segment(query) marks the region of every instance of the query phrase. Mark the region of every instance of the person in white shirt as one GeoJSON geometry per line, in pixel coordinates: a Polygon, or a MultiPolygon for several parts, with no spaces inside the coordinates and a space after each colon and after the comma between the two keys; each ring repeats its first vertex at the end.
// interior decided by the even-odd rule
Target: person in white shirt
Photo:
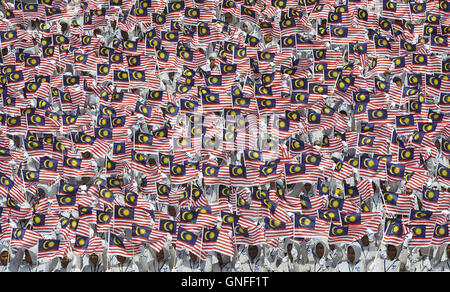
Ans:
{"type": "Polygon", "coordinates": [[[211,272],[234,272],[234,267],[233,269],[234,264],[232,258],[228,255],[223,254],[218,252],[213,252],[209,258],[211,262],[211,268],[212,268],[211,272]]]}
{"type": "Polygon", "coordinates": [[[304,189],[303,183],[295,183],[291,184],[288,184],[287,187],[287,194],[290,196],[298,198],[302,193],[303,187],[304,189]]]}
{"type": "Polygon", "coordinates": [[[330,248],[328,255],[329,260],[330,259],[332,266],[332,268],[334,268],[340,263],[344,256],[344,252],[342,250],[341,244],[329,244],[329,248],[330,248]]]}
{"type": "Polygon", "coordinates": [[[246,250],[244,249],[241,253],[235,265],[235,272],[267,272],[265,265],[264,259],[264,255],[260,246],[254,245],[249,245],[246,250]]]}
{"type": "Polygon", "coordinates": [[[10,258],[11,257],[8,246],[1,243],[0,248],[0,272],[13,272],[17,271],[17,265],[15,260],[10,258]]]}
{"type": "Polygon", "coordinates": [[[23,250],[20,250],[17,254],[18,259],[21,260],[18,272],[47,272],[48,268],[46,263],[42,263],[37,260],[37,252],[32,250],[33,249],[27,249],[23,250]]]}
{"type": "Polygon", "coordinates": [[[361,249],[361,258],[364,262],[366,266],[364,270],[367,270],[368,266],[374,261],[377,253],[377,247],[373,239],[373,235],[369,237],[366,233],[359,241],[361,249]]]}
{"type": "Polygon", "coordinates": [[[149,251],[150,256],[148,258],[147,262],[144,263],[144,265],[147,265],[147,271],[150,272],[168,272],[172,271],[173,265],[173,261],[172,259],[173,257],[170,252],[169,248],[165,246],[161,250],[157,252],[150,248],[146,250],[150,250],[149,251]]]}
{"type": "Polygon", "coordinates": [[[302,260],[302,264],[300,266],[300,272],[328,272],[332,270],[332,261],[328,257],[329,252],[329,248],[328,244],[324,241],[319,239],[315,239],[311,242],[312,246],[312,258],[308,257],[306,249],[306,245],[301,245],[302,260]]]}
{"type": "Polygon", "coordinates": [[[220,68],[217,64],[216,61],[217,57],[217,53],[215,52],[211,52],[209,55],[207,62],[207,64],[201,67],[201,71],[202,70],[207,73],[214,74],[220,74],[220,68]]]}
{"type": "Polygon", "coordinates": [[[119,255],[116,255],[111,261],[111,265],[109,269],[106,271],[111,272],[137,272],[140,270],[139,269],[135,262],[134,262],[132,257],[127,257],[119,255]]]}
{"type": "Polygon", "coordinates": [[[436,264],[434,265],[432,270],[435,271],[450,271],[450,244],[443,244],[438,248],[436,253],[435,260],[436,264]]]}
{"type": "Polygon", "coordinates": [[[51,260],[50,264],[49,265],[49,271],[52,272],[80,272],[80,270],[77,266],[76,264],[76,260],[74,259],[75,255],[73,253],[69,253],[65,256],[61,257],[57,257],[51,260]]]}
{"type": "Polygon", "coordinates": [[[261,48],[261,50],[264,50],[270,48],[276,52],[279,52],[279,48],[278,41],[273,38],[272,34],[269,33],[264,35],[263,40],[259,45],[261,48]]]}
{"type": "Polygon", "coordinates": [[[211,267],[207,261],[201,259],[195,254],[191,252],[187,254],[183,252],[182,256],[180,261],[178,261],[176,266],[174,270],[172,271],[181,272],[209,272],[211,271],[211,267]]]}
{"type": "Polygon", "coordinates": [[[386,252],[385,250],[386,256],[383,258],[378,256],[369,268],[369,271],[378,272],[393,272],[406,271],[407,256],[407,252],[406,248],[402,249],[400,245],[396,246],[390,244],[386,246],[386,252]]]}
{"type": "Polygon", "coordinates": [[[87,263],[83,265],[82,270],[82,272],[103,272],[105,271],[104,262],[105,261],[104,256],[105,258],[104,253],[100,253],[96,252],[98,253],[93,253],[89,255],[87,263]]]}
{"type": "Polygon", "coordinates": [[[414,248],[408,258],[407,269],[412,272],[420,272],[431,271],[432,269],[432,265],[433,265],[431,261],[433,258],[433,252],[431,248],[419,247],[421,248],[414,248]]]}
{"type": "Polygon", "coordinates": [[[361,246],[356,242],[349,245],[348,244],[347,251],[347,258],[337,265],[335,271],[340,272],[365,272],[366,270],[366,265],[363,258],[362,260],[361,257],[361,246]]]}
{"type": "Polygon", "coordinates": [[[294,243],[292,240],[288,240],[285,250],[286,251],[282,251],[280,257],[282,257],[281,262],[278,266],[276,270],[278,272],[296,272],[300,271],[299,265],[299,261],[298,244],[294,243]]]}
{"type": "Polygon", "coordinates": [[[178,77],[179,74],[175,72],[164,72],[159,76],[161,81],[163,82],[164,86],[167,91],[169,95],[173,95],[176,91],[176,84],[178,77]]]}

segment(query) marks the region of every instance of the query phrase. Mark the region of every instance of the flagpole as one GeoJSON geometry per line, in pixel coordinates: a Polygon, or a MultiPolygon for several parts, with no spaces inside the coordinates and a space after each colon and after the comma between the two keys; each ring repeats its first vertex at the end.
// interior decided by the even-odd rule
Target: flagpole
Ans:
{"type": "Polygon", "coordinates": [[[203,241],[204,227],[202,227],[202,232],[200,234],[201,238],[200,249],[200,258],[202,258],[203,252],[203,241]]]}
{"type": "MultiPolygon", "coordinates": [[[[382,242],[381,242],[380,243],[378,246],[375,258],[373,262],[374,264],[378,258],[380,249],[381,247],[382,242]]],[[[383,241],[384,238],[386,234],[386,231],[383,231],[383,237],[382,241],[383,241]]],[[[391,223],[391,221],[389,221],[388,226],[387,225],[386,230],[388,229],[391,223]]]]}
{"type": "MultiPolygon", "coordinates": [[[[109,254],[110,240],[111,232],[111,228],[109,228],[108,231],[108,242],[106,254],[107,263],[106,264],[106,269],[105,269],[106,271],[109,267],[110,262],[109,259],[109,254]]],[[[115,220],[115,216],[112,217],[114,217],[113,224],[113,230],[114,228],[115,220]]],[[[112,211],[114,212],[114,210],[112,211]]],[[[114,213],[112,214],[114,215],[114,213]]]]}
{"type": "Polygon", "coordinates": [[[11,233],[10,240],[8,247],[8,255],[7,270],[10,268],[11,261],[11,257],[12,249],[11,247],[13,234],[13,229],[11,225],[10,224],[11,229],[11,233]]]}

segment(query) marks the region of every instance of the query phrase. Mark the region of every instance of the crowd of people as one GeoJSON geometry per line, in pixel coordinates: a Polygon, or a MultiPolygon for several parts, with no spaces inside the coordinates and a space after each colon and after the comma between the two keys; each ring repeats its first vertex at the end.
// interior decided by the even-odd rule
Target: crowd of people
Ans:
{"type": "Polygon", "coordinates": [[[0,259],[0,267],[2,272],[422,272],[433,271],[437,272],[450,271],[450,247],[446,244],[435,250],[431,248],[415,248],[410,250],[406,247],[387,245],[381,251],[377,246],[377,241],[371,241],[366,234],[361,240],[348,244],[336,244],[330,245],[324,240],[313,240],[295,241],[288,239],[281,240],[277,248],[255,245],[238,246],[235,251],[235,255],[231,256],[215,252],[202,259],[192,252],[178,251],[171,245],[165,246],[159,252],[149,247],[145,248],[139,256],[126,257],[121,255],[109,256],[104,252],[98,252],[83,256],[72,253],[44,262],[38,262],[36,252],[28,250],[17,252],[9,263],[7,247],[3,247],[0,259]]]}
{"type": "Polygon", "coordinates": [[[0,271],[45,272],[347,272],[450,271],[448,219],[450,212],[450,45],[450,6],[448,1],[336,0],[129,0],[2,0],[0,23],[0,241],[0,271]]]}

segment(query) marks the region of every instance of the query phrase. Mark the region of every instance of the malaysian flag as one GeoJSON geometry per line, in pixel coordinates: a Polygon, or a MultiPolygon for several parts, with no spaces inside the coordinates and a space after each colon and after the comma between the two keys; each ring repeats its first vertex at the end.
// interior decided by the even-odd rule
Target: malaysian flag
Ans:
{"type": "Polygon", "coordinates": [[[12,228],[11,230],[10,245],[13,250],[17,250],[22,248],[27,249],[29,249],[33,247],[38,244],[38,242],[42,237],[40,234],[32,230],[25,229],[19,228],[12,228]]]}
{"type": "Polygon", "coordinates": [[[315,216],[306,216],[298,214],[295,214],[294,219],[294,237],[303,237],[307,238],[324,237],[328,237],[329,227],[330,229],[330,223],[315,216]]]}

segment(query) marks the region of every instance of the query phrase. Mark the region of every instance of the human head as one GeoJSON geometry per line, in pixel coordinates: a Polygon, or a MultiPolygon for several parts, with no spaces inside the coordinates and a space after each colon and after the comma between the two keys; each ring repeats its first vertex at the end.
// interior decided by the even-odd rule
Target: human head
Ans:
{"type": "Polygon", "coordinates": [[[121,30],[120,33],[123,39],[124,40],[128,40],[128,32],[126,31],[121,30]]]}
{"type": "Polygon", "coordinates": [[[315,249],[316,256],[319,258],[322,258],[323,257],[325,252],[325,248],[322,243],[320,243],[320,242],[316,244],[315,249]]]}
{"type": "Polygon", "coordinates": [[[168,75],[170,80],[173,80],[174,78],[175,72],[169,72],[168,75]]]}
{"type": "Polygon", "coordinates": [[[215,67],[216,63],[216,57],[213,55],[212,54],[209,58],[210,66],[211,69],[215,67]]]}
{"type": "Polygon", "coordinates": [[[84,185],[88,185],[90,181],[91,178],[89,177],[82,177],[81,180],[81,184],[84,185]]]}
{"type": "Polygon", "coordinates": [[[388,245],[387,248],[387,255],[390,260],[394,260],[396,258],[397,254],[397,248],[393,245],[388,245]]]}
{"type": "Polygon", "coordinates": [[[216,255],[218,262],[220,265],[223,264],[223,260],[222,255],[221,253],[216,253],[216,255]]]}
{"type": "Polygon", "coordinates": [[[14,145],[17,147],[21,147],[21,140],[19,136],[14,136],[13,139],[14,145]]]}
{"type": "Polygon", "coordinates": [[[45,197],[46,193],[44,189],[40,187],[38,188],[37,189],[37,194],[39,198],[45,197]]]}
{"type": "Polygon", "coordinates": [[[305,186],[305,191],[308,192],[310,192],[312,187],[311,183],[305,183],[304,188],[305,186]]]}
{"type": "Polygon", "coordinates": [[[25,259],[26,263],[31,265],[33,263],[31,253],[30,254],[29,250],[25,250],[24,255],[25,255],[25,259]]]}
{"type": "Polygon", "coordinates": [[[173,217],[177,216],[176,215],[176,210],[175,206],[171,205],[169,205],[168,208],[168,214],[173,217]]]}
{"type": "Polygon", "coordinates": [[[349,246],[347,249],[347,258],[349,262],[353,263],[355,260],[355,252],[352,246],[349,246]]]}
{"type": "Polygon", "coordinates": [[[248,33],[248,28],[249,30],[247,23],[244,22],[242,26],[243,27],[243,31],[247,33],[248,33]]]}
{"type": "Polygon", "coordinates": [[[84,151],[86,152],[82,152],[81,155],[83,159],[89,159],[93,157],[92,153],[89,151],[84,151]]]}
{"type": "Polygon", "coordinates": [[[370,242],[369,243],[369,238],[367,234],[365,234],[361,239],[361,244],[364,246],[368,246],[370,242]]]}
{"type": "Polygon", "coordinates": [[[62,22],[60,23],[61,27],[61,31],[63,32],[67,31],[68,27],[67,23],[66,22],[62,22]]]}
{"type": "Polygon", "coordinates": [[[314,145],[317,146],[322,146],[322,142],[318,140],[316,140],[315,142],[314,140],[314,145]]]}
{"type": "Polygon", "coordinates": [[[66,256],[60,258],[61,265],[63,268],[67,268],[68,264],[70,263],[70,259],[66,256]]]}
{"type": "Polygon", "coordinates": [[[160,262],[164,260],[165,258],[164,249],[162,249],[156,253],[156,258],[158,262],[160,262]]]}
{"type": "Polygon", "coordinates": [[[402,87],[402,81],[399,77],[395,77],[394,76],[393,81],[397,86],[402,87]]]}
{"type": "Polygon", "coordinates": [[[255,245],[249,245],[248,248],[248,255],[251,260],[253,260],[257,257],[258,253],[258,247],[255,245]]]}
{"type": "Polygon", "coordinates": [[[99,259],[98,255],[94,253],[92,253],[91,255],[90,253],[89,259],[92,264],[96,265],[98,263],[99,259]]]}
{"type": "Polygon", "coordinates": [[[198,256],[191,252],[189,252],[189,256],[192,262],[196,262],[198,258],[198,256]]]}
{"type": "Polygon", "coordinates": [[[231,13],[227,12],[225,15],[225,22],[228,24],[232,24],[233,20],[233,17],[231,13]]]}
{"type": "Polygon", "coordinates": [[[9,253],[8,250],[3,250],[0,254],[0,263],[5,266],[8,264],[9,257],[9,253]]]}
{"type": "Polygon", "coordinates": [[[264,37],[264,42],[267,44],[271,42],[272,42],[273,38],[271,34],[265,34],[264,37]]]}
{"type": "Polygon", "coordinates": [[[293,244],[291,243],[290,242],[287,246],[287,253],[289,258],[291,259],[293,258],[292,253],[293,244]]]}
{"type": "Polygon", "coordinates": [[[123,264],[126,260],[126,257],[119,255],[116,256],[116,257],[118,261],[118,262],[123,264]]]}

